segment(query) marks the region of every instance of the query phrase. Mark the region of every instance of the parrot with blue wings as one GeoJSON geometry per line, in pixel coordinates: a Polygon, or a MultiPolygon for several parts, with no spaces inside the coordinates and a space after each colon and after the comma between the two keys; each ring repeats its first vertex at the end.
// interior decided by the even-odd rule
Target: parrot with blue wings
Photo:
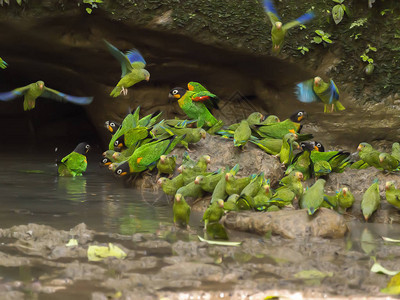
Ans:
{"type": "Polygon", "coordinates": [[[297,19],[287,23],[283,25],[273,4],[272,0],[264,0],[264,7],[266,11],[272,25],[271,33],[271,37],[273,45],[272,52],[277,55],[281,51],[287,30],[305,23],[309,21],[314,18],[314,12],[309,12],[303,15],[297,19]]]}
{"type": "Polygon", "coordinates": [[[120,62],[122,71],[121,78],[120,80],[110,94],[110,96],[114,97],[118,97],[122,93],[127,96],[128,90],[126,89],[143,80],[149,81],[150,77],[150,73],[145,69],[146,62],[140,53],[137,49],[132,49],[125,54],[123,53],[111,44],[108,41],[104,40],[108,49],[113,56],[120,62]]]}
{"type": "Polygon", "coordinates": [[[341,111],[346,109],[339,100],[339,91],[333,80],[328,83],[324,81],[319,77],[314,78],[297,84],[296,89],[296,94],[299,101],[307,103],[316,102],[324,102],[324,113],[330,113],[336,111],[341,111]]]}
{"type": "Polygon", "coordinates": [[[24,100],[23,105],[25,111],[35,109],[36,100],[38,97],[42,97],[52,99],[57,101],[66,102],[70,102],[76,104],[83,105],[87,105],[91,103],[94,97],[80,97],[72,96],[65,94],[53,89],[46,87],[43,81],[37,81],[26,86],[14,89],[14,90],[7,92],[0,93],[0,101],[9,101],[14,99],[20,96],[24,96],[24,100]]]}
{"type": "Polygon", "coordinates": [[[8,65],[0,56],[0,68],[4,69],[7,68],[7,64],[8,65]]]}

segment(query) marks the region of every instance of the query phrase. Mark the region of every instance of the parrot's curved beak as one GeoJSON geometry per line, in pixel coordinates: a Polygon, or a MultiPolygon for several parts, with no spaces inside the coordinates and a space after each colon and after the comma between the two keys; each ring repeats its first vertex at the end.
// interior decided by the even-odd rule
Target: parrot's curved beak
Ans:
{"type": "Polygon", "coordinates": [[[357,151],[361,151],[362,149],[362,145],[360,145],[357,147],[357,151]]]}
{"type": "Polygon", "coordinates": [[[148,82],[150,80],[150,76],[146,76],[145,80],[148,82]]]}

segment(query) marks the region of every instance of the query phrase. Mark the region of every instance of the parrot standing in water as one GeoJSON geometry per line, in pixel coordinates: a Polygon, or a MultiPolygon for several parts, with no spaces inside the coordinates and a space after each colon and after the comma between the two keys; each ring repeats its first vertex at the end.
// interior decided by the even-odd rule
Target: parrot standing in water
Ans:
{"type": "Polygon", "coordinates": [[[296,94],[299,101],[307,103],[316,102],[324,102],[324,113],[330,113],[336,111],[341,111],[346,109],[339,101],[339,91],[333,80],[328,83],[324,81],[319,77],[314,78],[297,84],[296,89],[296,94]]]}
{"type": "Polygon", "coordinates": [[[392,181],[387,181],[385,185],[386,190],[386,194],[385,192],[387,202],[394,206],[398,209],[400,209],[400,190],[395,188],[394,182],[392,181]]]}
{"type": "Polygon", "coordinates": [[[210,205],[206,210],[203,216],[204,225],[204,229],[206,229],[208,224],[210,223],[217,222],[221,219],[224,214],[224,200],[220,199],[218,199],[218,200],[210,204],[210,205]]]}
{"type": "Polygon", "coordinates": [[[188,229],[189,225],[189,222],[191,210],[191,208],[187,203],[184,198],[181,194],[176,194],[174,199],[173,210],[173,216],[174,224],[177,225],[183,225],[187,227],[188,229]]]}
{"type": "Polygon", "coordinates": [[[150,73],[145,69],[146,62],[140,53],[137,49],[132,49],[125,54],[123,53],[111,44],[105,40],[104,41],[109,51],[119,62],[121,65],[122,72],[120,80],[110,94],[110,96],[114,97],[118,97],[122,93],[127,96],[128,90],[126,89],[143,80],[149,81],[150,77],[150,73]]]}
{"type": "Polygon", "coordinates": [[[46,87],[43,81],[37,81],[26,86],[18,88],[8,92],[0,93],[0,101],[9,101],[23,95],[24,99],[23,106],[25,111],[34,109],[35,107],[36,100],[38,97],[42,97],[62,102],[70,102],[76,104],[82,105],[86,105],[91,103],[94,97],[77,97],[68,95],[60,92],[56,90],[52,89],[46,87]]]}
{"type": "Polygon", "coordinates": [[[7,64],[8,65],[0,56],[0,68],[4,69],[7,68],[7,64]]]}
{"type": "Polygon", "coordinates": [[[212,108],[218,108],[217,101],[218,103],[218,97],[207,90],[200,84],[195,82],[189,82],[188,86],[188,90],[181,87],[176,87],[171,90],[169,94],[170,99],[178,100],[178,104],[180,107],[190,119],[197,120],[197,127],[202,127],[205,125],[211,127],[217,124],[218,120],[213,116],[211,112],[212,108]]]}
{"type": "Polygon", "coordinates": [[[287,23],[287,24],[283,25],[273,4],[272,0],[264,0],[264,7],[266,11],[272,25],[271,34],[272,44],[273,42],[272,52],[275,54],[279,54],[282,48],[285,37],[287,30],[305,23],[313,19],[315,14],[313,12],[309,12],[303,15],[297,19],[287,23]]]}
{"type": "Polygon", "coordinates": [[[324,190],[325,182],[327,182],[323,179],[318,179],[312,186],[305,191],[301,199],[300,200],[300,206],[303,210],[303,208],[307,208],[308,209],[308,213],[309,215],[313,215],[319,208],[322,204],[324,200],[324,190]]]}
{"type": "Polygon", "coordinates": [[[361,205],[361,209],[364,217],[367,222],[368,220],[372,214],[376,211],[380,204],[381,199],[380,198],[379,187],[379,183],[377,179],[375,179],[372,185],[367,189],[362,198],[361,205]]]}
{"type": "Polygon", "coordinates": [[[83,143],[79,143],[73,151],[62,159],[58,164],[58,170],[59,176],[71,176],[73,177],[78,176],[82,176],[82,173],[86,171],[87,167],[87,160],[85,155],[90,150],[90,145],[85,142],[81,142],[83,143]]]}

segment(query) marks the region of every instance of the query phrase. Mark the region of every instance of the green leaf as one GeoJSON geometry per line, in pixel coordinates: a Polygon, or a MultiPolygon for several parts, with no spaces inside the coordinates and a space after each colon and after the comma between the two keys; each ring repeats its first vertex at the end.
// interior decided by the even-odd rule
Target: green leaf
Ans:
{"type": "Polygon", "coordinates": [[[322,42],[322,38],[320,37],[314,37],[313,39],[315,43],[320,44],[322,42]]]}
{"type": "Polygon", "coordinates": [[[371,58],[370,58],[367,60],[369,64],[371,64],[375,61],[371,58]]]}
{"type": "Polygon", "coordinates": [[[70,239],[68,243],[66,245],[67,247],[78,246],[78,241],[75,239],[70,239]]]}
{"type": "Polygon", "coordinates": [[[394,239],[387,237],[383,237],[382,235],[382,239],[387,242],[400,243],[400,240],[394,239]]]}
{"type": "Polygon", "coordinates": [[[359,57],[364,61],[364,62],[368,60],[369,57],[367,55],[363,54],[359,57]]]}
{"type": "Polygon", "coordinates": [[[324,36],[324,37],[321,38],[326,42],[326,43],[331,44],[332,42],[333,41],[328,38],[324,36]]]}
{"type": "Polygon", "coordinates": [[[332,16],[336,24],[340,23],[343,18],[344,14],[344,9],[343,11],[342,5],[338,5],[340,4],[336,5],[335,5],[332,10],[332,16]]]}
{"type": "Polygon", "coordinates": [[[342,7],[347,16],[350,17],[351,15],[350,9],[346,6],[343,4],[341,4],[342,7]]]}
{"type": "Polygon", "coordinates": [[[378,263],[376,261],[371,268],[371,272],[378,273],[382,273],[388,275],[393,276],[399,273],[400,271],[392,271],[388,270],[378,263]]]}
{"type": "Polygon", "coordinates": [[[363,26],[367,21],[367,18],[361,18],[357,20],[352,23],[349,28],[351,29],[355,27],[363,26]]]}
{"type": "Polygon", "coordinates": [[[373,51],[376,52],[377,50],[377,48],[372,46],[368,45],[368,48],[373,51]]]}
{"type": "Polygon", "coordinates": [[[324,34],[324,31],[320,30],[315,30],[316,33],[320,36],[324,36],[325,32],[324,34]]]}
{"type": "Polygon", "coordinates": [[[237,246],[241,245],[242,242],[237,242],[221,241],[217,241],[207,240],[199,236],[198,235],[199,240],[203,242],[207,242],[209,244],[219,245],[226,246],[237,246]]]}
{"type": "Polygon", "coordinates": [[[344,0],[332,0],[332,1],[340,4],[344,2],[344,0]]]}
{"type": "Polygon", "coordinates": [[[391,278],[386,288],[382,289],[381,290],[382,293],[384,293],[392,295],[396,295],[400,294],[400,274],[397,274],[391,278]]]}
{"type": "Polygon", "coordinates": [[[17,2],[20,7],[22,3],[22,0],[16,0],[16,2],[17,2]]]}
{"type": "Polygon", "coordinates": [[[109,243],[108,246],[97,246],[93,245],[89,246],[87,252],[88,260],[91,261],[99,261],[105,259],[103,258],[111,257],[115,257],[119,259],[123,259],[127,256],[125,252],[121,249],[119,247],[115,246],[111,243],[109,243]]]}
{"type": "Polygon", "coordinates": [[[92,9],[90,8],[86,8],[86,12],[89,14],[93,13],[92,12],[92,9]]]}
{"type": "Polygon", "coordinates": [[[371,75],[374,69],[374,65],[371,63],[370,63],[366,66],[365,71],[366,75],[371,75]]]}

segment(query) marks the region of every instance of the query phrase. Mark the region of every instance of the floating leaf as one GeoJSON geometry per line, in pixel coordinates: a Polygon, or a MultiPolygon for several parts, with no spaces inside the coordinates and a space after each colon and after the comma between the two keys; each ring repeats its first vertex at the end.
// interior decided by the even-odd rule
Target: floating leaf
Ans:
{"type": "Polygon", "coordinates": [[[344,10],[342,6],[343,5],[337,4],[339,5],[335,5],[332,10],[332,16],[334,20],[335,23],[337,24],[341,22],[343,18],[344,14],[344,10]]]}
{"type": "Polygon", "coordinates": [[[383,237],[382,235],[382,239],[387,242],[400,243],[400,240],[396,239],[394,239],[387,237],[383,237]]]}
{"type": "Polygon", "coordinates": [[[105,259],[103,258],[111,257],[115,257],[121,259],[125,258],[126,257],[126,253],[121,249],[119,247],[115,246],[111,243],[109,243],[108,246],[97,246],[93,245],[89,246],[88,251],[87,249],[87,254],[89,261],[99,261],[105,259]]]}
{"type": "Polygon", "coordinates": [[[322,279],[326,277],[332,277],[334,273],[330,272],[322,272],[316,269],[312,269],[310,270],[304,270],[299,272],[294,275],[294,277],[301,279],[306,279],[304,280],[313,279],[322,279]]]}
{"type": "Polygon", "coordinates": [[[226,246],[237,246],[241,245],[242,242],[237,242],[221,241],[217,241],[207,240],[199,236],[198,235],[199,240],[203,242],[207,242],[209,244],[219,245],[226,246]]]}
{"type": "Polygon", "coordinates": [[[68,247],[74,246],[78,246],[78,241],[75,239],[70,239],[68,243],[65,245],[68,247]]]}
{"type": "Polygon", "coordinates": [[[397,274],[391,278],[386,288],[382,289],[381,290],[382,293],[384,293],[392,295],[396,295],[400,294],[400,274],[397,274]]]}
{"type": "Polygon", "coordinates": [[[400,271],[392,271],[388,270],[378,263],[376,261],[371,268],[371,272],[378,273],[382,273],[388,275],[393,276],[399,273],[400,271]]]}

